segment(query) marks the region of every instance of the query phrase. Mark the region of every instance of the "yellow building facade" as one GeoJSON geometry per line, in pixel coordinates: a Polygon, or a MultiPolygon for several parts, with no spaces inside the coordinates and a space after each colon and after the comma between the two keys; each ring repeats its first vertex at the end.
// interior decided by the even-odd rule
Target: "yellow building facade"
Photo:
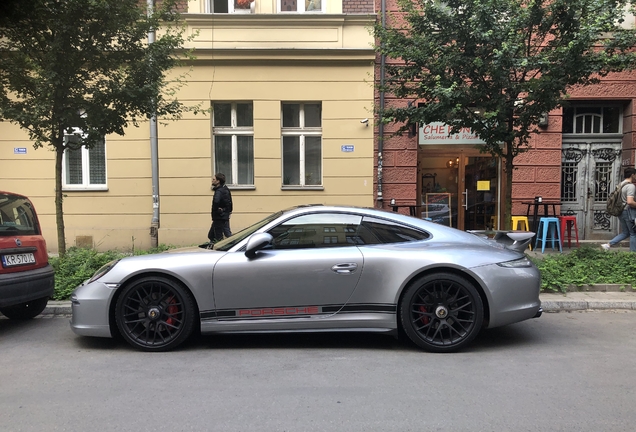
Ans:
{"type": "MultiPolygon", "coordinates": [[[[226,174],[235,205],[230,224],[234,233],[280,209],[302,204],[337,204],[373,207],[373,149],[374,49],[370,29],[374,22],[373,4],[341,0],[303,1],[273,0],[252,2],[247,9],[240,0],[189,0],[183,17],[192,40],[188,44],[197,58],[170,73],[185,80],[176,97],[186,105],[212,109],[202,114],[187,113],[179,120],[159,120],[158,133],[159,218],[158,243],[182,246],[207,242],[212,195],[211,181],[216,171],[226,174]]],[[[151,229],[153,206],[150,129],[148,124],[127,128],[124,136],[107,136],[103,146],[64,155],[64,214],[67,246],[94,247],[98,249],[145,249],[152,246],[151,229]]],[[[34,150],[28,135],[17,126],[0,122],[0,189],[28,195],[35,204],[50,252],[57,251],[54,197],[54,153],[46,148],[34,150]]]]}

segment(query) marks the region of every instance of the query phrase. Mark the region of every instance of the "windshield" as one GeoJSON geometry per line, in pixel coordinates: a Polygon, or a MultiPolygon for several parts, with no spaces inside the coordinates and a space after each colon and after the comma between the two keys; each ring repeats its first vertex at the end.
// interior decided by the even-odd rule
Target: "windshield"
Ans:
{"type": "Polygon", "coordinates": [[[39,234],[39,229],[36,222],[35,213],[30,201],[22,197],[4,193],[0,193],[0,236],[31,235],[35,235],[39,234]]]}
{"type": "Polygon", "coordinates": [[[248,237],[259,229],[266,225],[283,214],[284,212],[280,211],[270,215],[266,218],[250,226],[235,234],[230,237],[219,242],[215,243],[213,249],[221,251],[227,251],[244,239],[248,237]]]}

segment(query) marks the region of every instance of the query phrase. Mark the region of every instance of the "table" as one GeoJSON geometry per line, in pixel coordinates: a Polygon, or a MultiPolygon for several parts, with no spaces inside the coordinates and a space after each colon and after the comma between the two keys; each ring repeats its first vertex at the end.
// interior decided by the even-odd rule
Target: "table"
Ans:
{"type": "Polygon", "coordinates": [[[409,208],[409,214],[412,216],[417,216],[417,209],[422,206],[414,205],[391,205],[392,209],[392,211],[397,213],[399,208],[409,208]]]}
{"type": "Polygon", "coordinates": [[[556,208],[557,205],[561,205],[561,201],[547,200],[543,199],[542,202],[530,201],[523,201],[522,204],[527,205],[527,217],[531,216],[530,215],[531,208],[533,208],[532,230],[536,235],[539,223],[539,208],[543,206],[543,216],[550,216],[557,217],[556,208]],[[549,209],[550,205],[552,208],[552,214],[549,213],[549,209]]]}

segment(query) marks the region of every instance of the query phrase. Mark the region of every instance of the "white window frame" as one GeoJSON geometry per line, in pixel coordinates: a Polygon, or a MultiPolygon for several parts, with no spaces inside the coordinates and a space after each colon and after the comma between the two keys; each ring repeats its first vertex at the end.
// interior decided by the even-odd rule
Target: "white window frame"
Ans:
{"type": "MultiPolygon", "coordinates": [[[[234,4],[235,0],[226,0],[228,3],[228,10],[227,14],[239,13],[252,13],[251,8],[241,9],[235,9],[234,4]]],[[[206,0],[204,5],[204,9],[205,13],[221,13],[225,14],[225,12],[214,12],[213,9],[214,0],[206,0]]]]}
{"type": "Polygon", "coordinates": [[[312,102],[308,101],[302,102],[294,102],[288,101],[281,103],[281,181],[282,189],[316,189],[323,190],[323,176],[324,170],[323,161],[324,147],[322,137],[322,117],[320,127],[305,127],[305,119],[304,108],[305,104],[320,104],[322,109],[322,102],[312,102]],[[320,147],[321,151],[320,166],[321,171],[320,182],[318,185],[305,185],[305,136],[316,136],[320,137],[320,147]],[[284,178],[285,174],[284,167],[284,162],[283,139],[287,136],[296,136],[300,137],[299,142],[299,167],[300,185],[288,185],[284,184],[284,178]],[[300,104],[299,117],[299,127],[283,127],[283,106],[287,104],[300,104]]]}
{"type": "Polygon", "coordinates": [[[623,133],[623,117],[624,113],[623,109],[620,105],[610,104],[605,105],[577,105],[573,107],[574,114],[572,118],[572,124],[573,130],[565,135],[617,135],[623,133]],[[603,131],[606,118],[604,109],[618,109],[619,113],[618,118],[618,132],[604,133],[603,131]],[[592,132],[576,132],[576,125],[577,119],[582,119],[584,125],[589,122],[591,124],[592,132]],[[600,108],[602,114],[592,113],[579,113],[578,110],[582,110],[588,108],[600,108]],[[598,131],[594,131],[593,123],[595,118],[599,119],[599,126],[598,131]]]}
{"type": "Polygon", "coordinates": [[[241,184],[235,183],[238,179],[239,168],[238,159],[238,136],[252,136],[252,155],[254,155],[254,127],[241,126],[237,127],[237,104],[242,103],[252,103],[252,124],[254,123],[253,112],[253,101],[212,101],[212,107],[216,103],[222,103],[231,104],[231,126],[218,126],[214,125],[214,114],[212,115],[213,133],[213,147],[212,151],[213,163],[213,173],[217,173],[216,162],[216,154],[215,149],[217,136],[231,136],[231,166],[232,171],[231,176],[233,183],[227,183],[228,186],[232,186],[233,189],[241,188],[254,189],[254,156],[252,156],[252,184],[241,184]]]}
{"type": "Polygon", "coordinates": [[[321,0],[321,9],[319,10],[305,11],[305,0],[297,0],[297,11],[281,11],[281,0],[277,0],[277,13],[293,14],[304,13],[309,14],[316,13],[320,14],[321,13],[325,13],[326,7],[326,0],[321,0]]]}
{"type": "MultiPolygon", "coordinates": [[[[104,138],[104,175],[105,183],[101,184],[90,184],[90,150],[84,146],[77,150],[81,152],[82,170],[82,184],[71,184],[67,183],[67,150],[65,149],[62,160],[62,186],[63,190],[108,190],[107,181],[108,177],[107,168],[107,150],[106,141],[104,138]]],[[[72,136],[79,136],[84,137],[85,135],[81,129],[73,127],[70,133],[65,134],[65,138],[72,136]]]]}

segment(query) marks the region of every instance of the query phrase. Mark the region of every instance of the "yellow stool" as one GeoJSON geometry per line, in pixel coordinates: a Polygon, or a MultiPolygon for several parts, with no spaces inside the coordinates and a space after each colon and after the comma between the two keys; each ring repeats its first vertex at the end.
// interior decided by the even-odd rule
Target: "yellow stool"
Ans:
{"type": "Polygon", "coordinates": [[[526,216],[512,216],[512,224],[511,228],[514,230],[518,230],[529,231],[529,226],[528,217],[526,216]]]}
{"type": "MultiPolygon", "coordinates": [[[[529,224],[528,217],[526,216],[512,216],[512,221],[511,228],[514,230],[518,230],[529,231],[529,224]]],[[[530,250],[532,250],[532,246],[530,242],[529,246],[530,250]]]]}

